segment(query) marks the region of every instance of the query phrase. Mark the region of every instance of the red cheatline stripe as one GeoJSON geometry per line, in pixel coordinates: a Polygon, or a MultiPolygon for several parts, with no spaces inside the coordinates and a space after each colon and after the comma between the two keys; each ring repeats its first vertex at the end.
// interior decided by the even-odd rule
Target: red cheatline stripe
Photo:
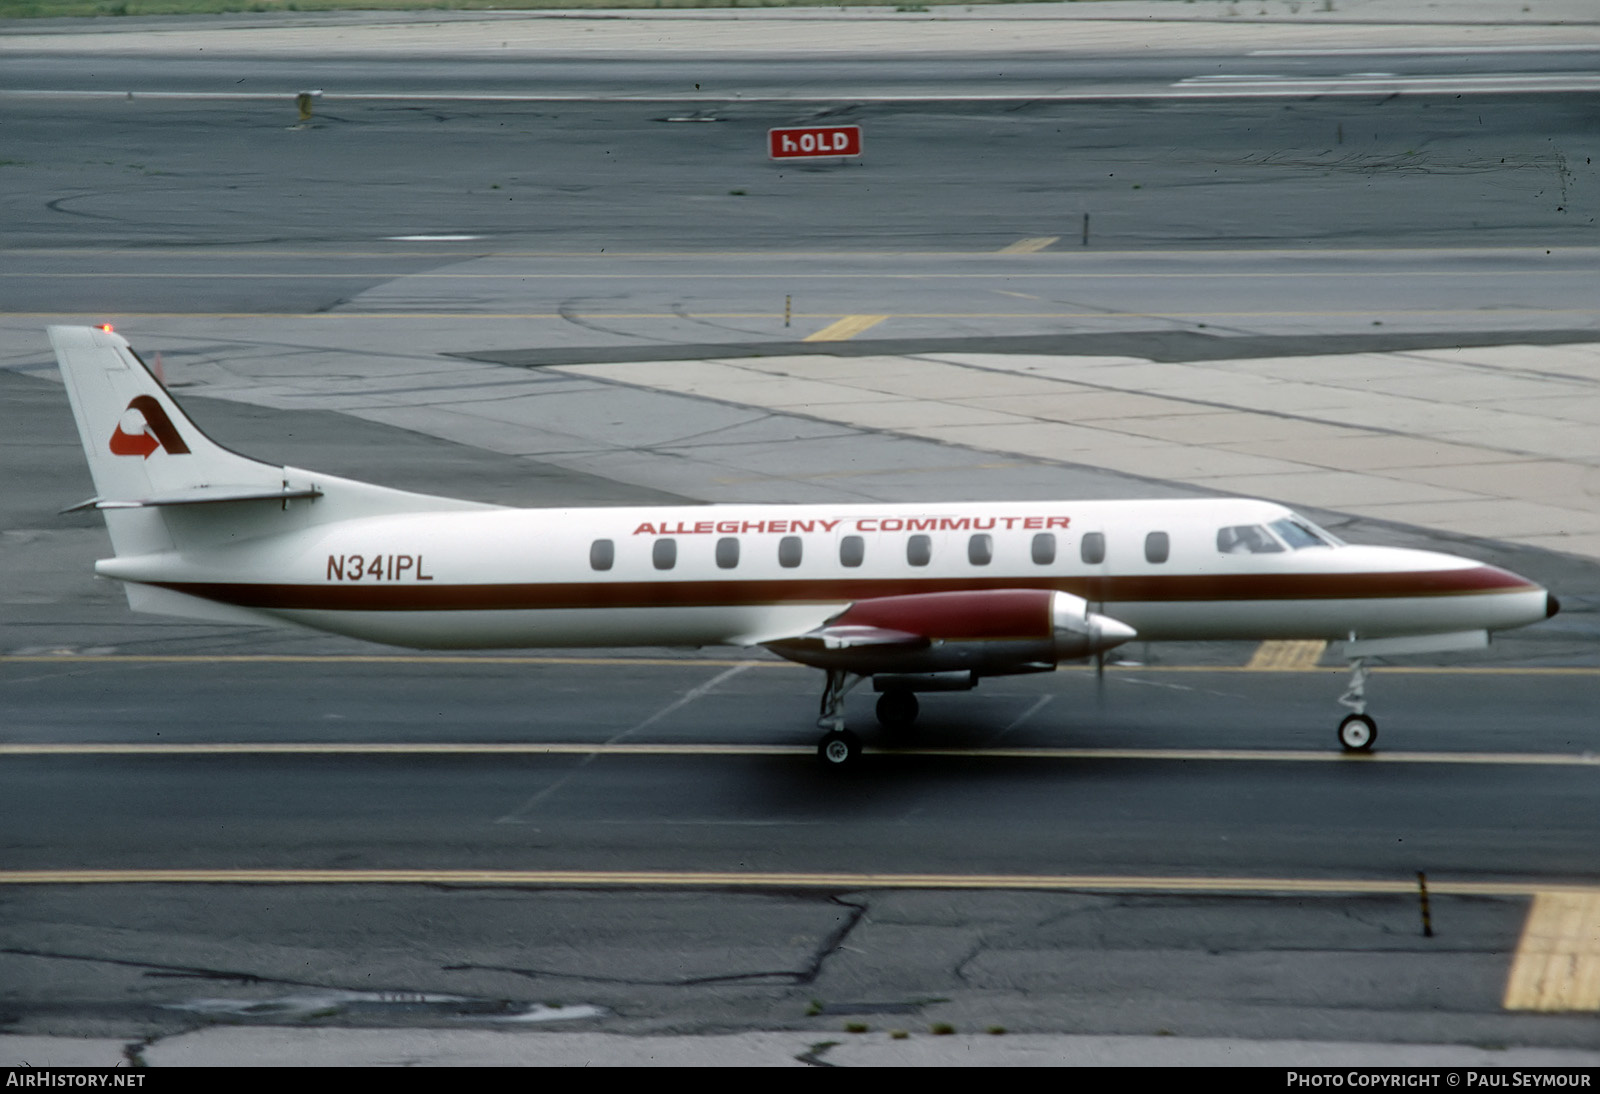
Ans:
{"type": "Polygon", "coordinates": [[[151,582],[158,587],[243,607],[284,610],[459,611],[671,607],[726,607],[788,603],[828,603],[937,592],[1036,589],[1059,589],[1114,610],[1115,604],[1133,602],[1222,602],[1430,597],[1538,591],[1539,587],[1514,574],[1493,567],[1483,566],[1448,570],[1384,573],[1227,575],[1177,575],[1041,579],[855,579],[719,581],[676,580],[555,583],[449,584],[314,584],[151,582]]]}

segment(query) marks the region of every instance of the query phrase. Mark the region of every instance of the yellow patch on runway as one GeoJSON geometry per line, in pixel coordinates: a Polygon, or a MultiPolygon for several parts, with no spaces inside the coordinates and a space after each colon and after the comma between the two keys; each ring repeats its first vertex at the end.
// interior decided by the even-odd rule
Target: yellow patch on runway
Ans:
{"type": "Polygon", "coordinates": [[[849,315],[806,337],[803,342],[823,342],[848,340],[886,320],[888,315],[849,315]]]}
{"type": "Polygon", "coordinates": [[[1509,976],[1503,1004],[1505,1009],[1553,1012],[1600,1011],[1600,891],[1542,891],[1535,894],[1509,976]]]}
{"type": "Polygon", "coordinates": [[[1060,236],[1042,237],[1024,238],[999,250],[999,254],[1021,254],[1034,253],[1044,250],[1060,240],[1060,236]]]}
{"type": "Polygon", "coordinates": [[[1284,641],[1266,641],[1261,644],[1246,667],[1251,670],[1262,671],[1307,671],[1316,669],[1328,643],[1321,640],[1288,640],[1284,641]]]}

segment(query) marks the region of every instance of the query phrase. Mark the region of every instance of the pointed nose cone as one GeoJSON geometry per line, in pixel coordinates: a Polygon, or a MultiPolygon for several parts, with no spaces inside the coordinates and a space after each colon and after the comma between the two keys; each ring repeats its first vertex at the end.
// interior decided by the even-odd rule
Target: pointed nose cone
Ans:
{"type": "Polygon", "coordinates": [[[1555,596],[1546,592],[1546,618],[1551,618],[1558,614],[1561,609],[1559,601],[1555,596]]]}
{"type": "Polygon", "coordinates": [[[1135,629],[1114,618],[1090,611],[1088,603],[1077,596],[1059,591],[1051,595],[1051,619],[1057,656],[1064,660],[1080,659],[1116,647],[1136,637],[1135,629]]]}
{"type": "Polygon", "coordinates": [[[1096,652],[1108,650],[1125,643],[1137,637],[1135,629],[1111,617],[1090,612],[1089,619],[1094,637],[1093,645],[1096,652]]]}

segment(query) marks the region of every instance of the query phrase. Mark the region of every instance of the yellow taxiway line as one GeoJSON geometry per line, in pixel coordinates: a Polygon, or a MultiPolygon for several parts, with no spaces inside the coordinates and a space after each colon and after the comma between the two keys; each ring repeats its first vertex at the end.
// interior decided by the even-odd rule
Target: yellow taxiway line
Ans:
{"type": "MultiPolygon", "coordinates": [[[[735,756],[755,757],[809,756],[815,749],[808,745],[731,743],[477,742],[361,742],[337,741],[283,742],[0,742],[0,757],[114,756],[156,757],[233,755],[298,756],[488,755],[662,757],[735,756]]],[[[1048,747],[978,748],[865,748],[868,755],[936,758],[1062,761],[1407,764],[1506,766],[1600,767],[1600,754],[1578,753],[1376,751],[1371,753],[1348,753],[1336,750],[1048,747]]]]}
{"type": "MultiPolygon", "coordinates": [[[[317,869],[311,868],[189,869],[148,868],[144,869],[52,869],[0,871],[0,885],[213,884],[434,884],[672,888],[969,889],[1056,891],[1194,893],[1214,895],[1280,893],[1360,895],[1408,895],[1418,891],[1417,881],[1392,879],[1309,879],[1305,878],[905,873],[615,870],[417,869],[317,869]]],[[[1455,882],[1428,878],[1428,891],[1435,895],[1525,897],[1543,892],[1595,899],[1598,892],[1591,886],[1506,882],[1455,882]]]]}

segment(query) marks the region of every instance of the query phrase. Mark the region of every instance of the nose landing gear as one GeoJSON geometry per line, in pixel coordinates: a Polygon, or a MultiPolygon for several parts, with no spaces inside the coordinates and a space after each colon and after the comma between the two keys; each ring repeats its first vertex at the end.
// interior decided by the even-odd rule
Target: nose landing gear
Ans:
{"type": "Polygon", "coordinates": [[[1339,702],[1354,712],[1342,719],[1338,729],[1338,739],[1344,750],[1351,753],[1366,753],[1371,751],[1377,737],[1376,721],[1366,714],[1365,684],[1367,675],[1363,659],[1359,657],[1350,658],[1351,677],[1346,691],[1339,702]]]}

